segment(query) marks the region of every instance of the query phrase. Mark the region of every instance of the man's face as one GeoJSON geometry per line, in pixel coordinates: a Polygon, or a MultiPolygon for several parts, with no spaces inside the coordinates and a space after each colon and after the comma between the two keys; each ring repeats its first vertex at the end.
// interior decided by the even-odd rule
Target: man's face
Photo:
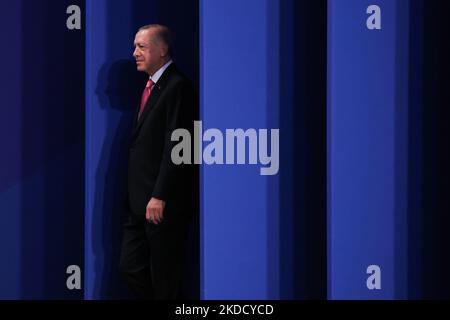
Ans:
{"type": "Polygon", "coordinates": [[[137,70],[148,73],[149,75],[153,75],[161,66],[162,62],[164,59],[164,53],[163,49],[161,45],[158,41],[154,41],[156,32],[156,30],[151,28],[150,29],[142,30],[137,33],[135,37],[134,45],[135,49],[133,55],[136,61],[137,65],[137,70]]]}

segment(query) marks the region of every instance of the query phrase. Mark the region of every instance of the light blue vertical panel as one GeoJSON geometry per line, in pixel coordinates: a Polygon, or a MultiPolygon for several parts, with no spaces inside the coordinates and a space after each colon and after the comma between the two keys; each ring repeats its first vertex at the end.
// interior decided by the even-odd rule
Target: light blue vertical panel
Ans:
{"type": "MultiPolygon", "coordinates": [[[[201,251],[202,291],[200,296],[204,299],[265,299],[278,297],[278,239],[276,235],[278,223],[277,195],[268,191],[276,188],[278,176],[261,176],[259,165],[203,165],[201,183],[202,199],[201,251]]],[[[231,1],[221,0],[217,1],[201,1],[200,9],[201,57],[201,110],[204,130],[211,128],[218,128],[224,133],[227,128],[260,129],[277,125],[272,117],[277,107],[277,96],[278,75],[275,66],[278,66],[277,43],[278,31],[276,1],[268,0],[231,1]]]]}
{"type": "Polygon", "coordinates": [[[406,210],[407,148],[406,127],[408,115],[407,106],[408,16],[409,12],[408,1],[398,0],[359,1],[349,0],[329,0],[328,35],[328,274],[328,294],[330,299],[383,299],[404,298],[406,290],[406,231],[407,223],[406,210]],[[369,276],[366,271],[371,264],[381,267],[381,289],[369,289],[366,282],[369,276]],[[369,30],[366,21],[374,12],[366,13],[369,5],[377,5],[381,10],[381,29],[369,30]]]}

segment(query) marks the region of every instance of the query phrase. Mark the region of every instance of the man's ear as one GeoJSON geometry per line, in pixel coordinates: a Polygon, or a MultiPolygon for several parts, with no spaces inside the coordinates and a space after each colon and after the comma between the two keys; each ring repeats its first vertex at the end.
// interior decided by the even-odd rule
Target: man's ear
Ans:
{"type": "Polygon", "coordinates": [[[166,57],[168,54],[168,47],[167,45],[163,45],[162,47],[161,45],[161,57],[166,57]]]}

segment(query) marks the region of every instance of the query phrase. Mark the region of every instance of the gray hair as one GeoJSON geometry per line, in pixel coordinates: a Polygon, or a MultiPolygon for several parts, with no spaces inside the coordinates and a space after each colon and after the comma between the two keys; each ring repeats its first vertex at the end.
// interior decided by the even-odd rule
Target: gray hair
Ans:
{"type": "Polygon", "coordinates": [[[171,57],[172,53],[172,34],[169,28],[163,25],[157,24],[151,24],[143,26],[139,29],[139,31],[151,29],[152,28],[157,29],[156,36],[156,40],[163,42],[168,48],[168,53],[171,57]]]}

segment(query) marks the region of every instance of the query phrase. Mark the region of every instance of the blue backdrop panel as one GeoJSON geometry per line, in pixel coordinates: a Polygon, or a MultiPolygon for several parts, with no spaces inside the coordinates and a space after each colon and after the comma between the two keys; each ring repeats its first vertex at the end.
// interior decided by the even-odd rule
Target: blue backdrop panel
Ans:
{"type": "MultiPolygon", "coordinates": [[[[279,297],[278,208],[277,176],[260,176],[258,165],[203,165],[201,183],[202,200],[201,229],[202,276],[201,297],[205,299],[266,299],[279,297]]],[[[278,43],[278,8],[276,0],[254,0],[246,1],[228,0],[224,1],[201,1],[200,10],[201,58],[201,113],[204,129],[216,128],[224,132],[228,128],[256,129],[265,128],[278,128],[278,68],[279,64],[278,43]]]]}
{"type": "Polygon", "coordinates": [[[0,34],[6,46],[1,52],[0,98],[3,104],[0,110],[0,144],[3,149],[0,168],[0,250],[2,257],[0,264],[0,299],[77,299],[82,297],[82,290],[69,291],[66,286],[66,268],[70,265],[83,265],[83,235],[84,107],[84,31],[69,31],[66,27],[66,8],[74,3],[84,9],[84,1],[23,0],[10,2],[2,7],[0,15],[0,34]]]}
{"type": "Polygon", "coordinates": [[[345,0],[329,0],[328,71],[328,254],[329,263],[328,294],[330,299],[379,299],[406,298],[407,253],[406,181],[407,177],[407,134],[408,36],[408,20],[409,8],[408,1],[398,0],[361,1],[345,0]],[[370,264],[381,267],[381,290],[369,290],[365,283],[369,276],[366,272],[370,264]],[[371,4],[377,4],[381,10],[381,30],[369,30],[365,23],[371,14],[365,12],[371,4]]]}
{"type": "MultiPolygon", "coordinates": [[[[120,278],[118,271],[122,224],[125,213],[125,201],[128,148],[133,115],[146,81],[146,75],[137,72],[132,54],[134,50],[133,44],[135,33],[139,27],[151,23],[160,23],[168,25],[174,32],[175,51],[174,60],[195,82],[198,78],[198,57],[197,6],[195,1],[174,0],[170,1],[147,0],[119,1],[97,0],[87,0],[86,78],[86,156],[85,251],[85,299],[106,299],[127,297],[127,290],[120,278]]],[[[197,279],[198,270],[194,265],[190,277],[197,279]]],[[[196,257],[195,250],[191,257],[196,257]]]]}

